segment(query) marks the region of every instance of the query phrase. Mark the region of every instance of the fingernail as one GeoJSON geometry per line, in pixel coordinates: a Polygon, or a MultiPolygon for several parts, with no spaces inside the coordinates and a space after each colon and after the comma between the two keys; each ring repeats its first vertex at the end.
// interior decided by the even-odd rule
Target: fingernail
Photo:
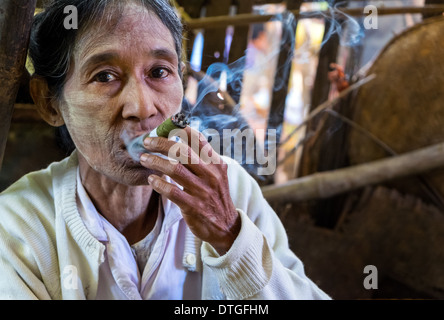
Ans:
{"type": "Polygon", "coordinates": [[[154,178],[152,175],[148,177],[148,181],[151,185],[154,180],[154,178]]]}
{"type": "Polygon", "coordinates": [[[149,147],[152,146],[153,139],[148,137],[148,139],[147,137],[144,141],[144,145],[145,147],[149,147]]]}
{"type": "Polygon", "coordinates": [[[142,154],[140,158],[141,162],[146,162],[148,160],[148,156],[146,154],[142,154]]]}

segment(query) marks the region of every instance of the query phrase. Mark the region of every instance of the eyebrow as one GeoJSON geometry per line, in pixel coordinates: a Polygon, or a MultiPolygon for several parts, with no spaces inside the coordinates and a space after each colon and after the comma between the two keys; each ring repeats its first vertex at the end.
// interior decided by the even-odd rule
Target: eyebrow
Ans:
{"type": "MultiPolygon", "coordinates": [[[[83,64],[81,68],[81,72],[84,73],[89,70],[93,67],[106,62],[115,61],[119,59],[119,53],[112,51],[108,51],[110,52],[105,52],[94,55],[87,59],[87,61],[83,64]]],[[[166,48],[159,48],[151,51],[148,54],[149,57],[164,59],[170,61],[171,63],[176,62],[178,58],[176,52],[170,50],[166,48]]]]}
{"type": "Polygon", "coordinates": [[[89,70],[93,67],[105,62],[114,61],[112,60],[117,60],[119,56],[116,52],[103,52],[105,53],[101,53],[91,56],[93,57],[88,58],[86,62],[82,65],[81,70],[82,74],[89,70]]]}
{"type": "Polygon", "coordinates": [[[175,51],[172,51],[166,48],[158,48],[160,49],[155,49],[150,52],[150,56],[151,55],[156,58],[162,58],[168,60],[172,61],[170,62],[176,61],[178,57],[175,51]]]}

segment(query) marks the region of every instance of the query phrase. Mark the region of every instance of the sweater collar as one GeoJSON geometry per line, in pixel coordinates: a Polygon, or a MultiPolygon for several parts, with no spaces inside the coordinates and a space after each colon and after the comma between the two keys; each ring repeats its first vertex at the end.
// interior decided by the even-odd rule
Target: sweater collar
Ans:
{"type": "MultiPolygon", "coordinates": [[[[99,252],[104,251],[104,247],[87,229],[81,218],[77,208],[76,194],[77,182],[76,178],[78,165],[78,158],[77,151],[74,151],[68,158],[64,160],[62,166],[55,168],[53,173],[54,179],[54,190],[59,193],[55,195],[55,200],[56,212],[62,215],[66,222],[67,226],[78,245],[87,252],[95,255],[99,252]]],[[[100,254],[99,263],[103,262],[103,254],[100,254]]]]}
{"type": "MultiPolygon", "coordinates": [[[[104,251],[106,247],[88,230],[83,221],[78,210],[76,197],[77,183],[78,155],[76,150],[69,157],[62,162],[62,165],[56,168],[53,173],[54,179],[54,189],[58,192],[55,196],[56,213],[60,214],[64,217],[66,224],[77,244],[98,262],[98,266],[105,261],[104,251]]],[[[183,257],[183,266],[190,271],[200,271],[201,267],[200,250],[202,243],[186,226],[185,239],[183,257]],[[190,255],[196,257],[195,263],[190,263],[195,259],[190,259],[190,255]]],[[[162,202],[165,212],[170,213],[165,216],[165,227],[168,229],[183,218],[179,207],[165,197],[162,197],[162,202]]],[[[169,182],[174,182],[168,177],[166,177],[169,182]]]]}

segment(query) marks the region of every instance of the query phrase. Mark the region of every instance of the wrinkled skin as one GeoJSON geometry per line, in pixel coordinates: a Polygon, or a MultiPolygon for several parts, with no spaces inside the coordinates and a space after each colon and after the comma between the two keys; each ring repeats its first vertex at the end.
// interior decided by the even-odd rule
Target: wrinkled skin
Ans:
{"type": "MultiPolygon", "coordinates": [[[[123,16],[111,26],[98,25],[83,35],[77,44],[71,68],[63,93],[63,101],[51,101],[50,107],[43,107],[42,99],[44,86],[38,78],[31,82],[34,99],[41,102],[36,103],[47,121],[53,125],[65,123],[77,148],[82,182],[98,211],[120,231],[131,244],[143,239],[153,227],[156,219],[158,202],[156,192],[167,197],[181,208],[185,221],[197,237],[210,243],[221,255],[229,250],[239,231],[239,218],[229,194],[226,163],[206,164],[202,162],[191,165],[171,162],[152,155],[143,155],[140,163],[131,159],[121,136],[127,134],[134,137],[146,134],[166,119],[180,110],[183,94],[180,65],[171,33],[154,14],[137,5],[127,5],[123,16]],[[183,190],[165,181],[164,173],[183,186],[183,190]]],[[[164,138],[154,138],[145,146],[148,150],[166,154],[174,142],[164,138]]],[[[200,149],[209,143],[198,133],[187,127],[187,134],[200,136],[200,149]]],[[[200,151],[183,144],[189,156],[197,157],[200,151]]]]}

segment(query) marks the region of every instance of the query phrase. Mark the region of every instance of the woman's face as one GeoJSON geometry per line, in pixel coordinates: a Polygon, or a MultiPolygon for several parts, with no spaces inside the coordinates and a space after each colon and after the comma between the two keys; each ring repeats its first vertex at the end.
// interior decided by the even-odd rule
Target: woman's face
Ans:
{"type": "Polygon", "coordinates": [[[155,14],[137,5],[127,5],[122,17],[112,25],[100,25],[89,31],[78,41],[72,65],[63,93],[63,101],[60,106],[61,113],[79,153],[94,170],[118,182],[130,185],[145,184],[148,174],[147,170],[130,157],[126,149],[123,137],[133,138],[148,133],[166,119],[180,110],[183,96],[183,89],[179,71],[179,63],[174,41],[170,31],[155,14]]]}

